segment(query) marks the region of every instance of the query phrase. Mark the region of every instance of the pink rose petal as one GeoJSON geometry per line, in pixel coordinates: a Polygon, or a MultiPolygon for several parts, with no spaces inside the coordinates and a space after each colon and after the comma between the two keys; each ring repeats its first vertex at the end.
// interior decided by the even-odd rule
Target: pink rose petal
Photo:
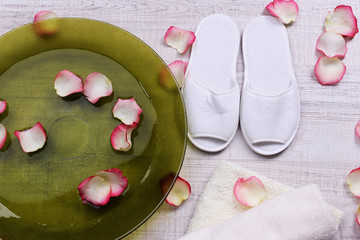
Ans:
{"type": "Polygon", "coordinates": [[[325,27],[326,31],[338,33],[344,36],[353,37],[359,32],[357,24],[357,20],[353,13],[351,6],[340,5],[335,8],[335,9],[333,13],[332,14],[329,10],[325,24],[325,27]]]}
{"type": "Polygon", "coordinates": [[[295,1],[291,0],[274,0],[274,1],[270,3],[265,7],[269,12],[272,15],[276,17],[280,20],[285,24],[289,24],[297,19],[299,9],[297,4],[295,1]]]}
{"type": "Polygon", "coordinates": [[[126,188],[127,188],[128,182],[126,177],[124,177],[122,171],[116,168],[112,168],[107,170],[99,171],[96,175],[101,177],[110,184],[111,188],[111,197],[113,197],[121,195],[126,188]]]}
{"type": "Polygon", "coordinates": [[[4,112],[6,109],[6,105],[7,107],[6,101],[1,101],[0,99],[0,114],[4,112]]]}
{"type": "Polygon", "coordinates": [[[242,204],[249,207],[253,207],[258,205],[259,204],[264,200],[265,194],[265,188],[263,184],[257,177],[253,176],[251,176],[251,177],[247,179],[241,178],[238,179],[234,187],[234,188],[233,192],[236,199],[242,204]]]}
{"type": "Polygon", "coordinates": [[[346,66],[337,58],[329,58],[325,56],[321,56],[318,60],[315,66],[314,72],[320,84],[325,85],[329,85],[338,83],[343,77],[346,71],[346,66]]]}
{"type": "Polygon", "coordinates": [[[355,127],[355,132],[358,138],[359,137],[360,139],[360,120],[359,120],[355,127]]]}
{"type": "Polygon", "coordinates": [[[111,197],[113,197],[121,195],[128,185],[127,178],[123,176],[122,171],[116,168],[105,170],[97,172],[95,175],[90,177],[86,179],[78,186],[78,190],[81,197],[81,199],[84,204],[88,204],[94,206],[102,206],[108,203],[111,197]]]}
{"type": "Polygon", "coordinates": [[[138,126],[136,125],[132,125],[120,124],[120,125],[116,127],[113,131],[111,135],[111,142],[112,146],[115,150],[122,151],[129,151],[132,146],[131,135],[132,131],[138,126]]]}
{"type": "Polygon", "coordinates": [[[73,73],[67,70],[63,70],[56,75],[55,80],[54,87],[55,89],[57,94],[61,97],[65,97],[74,93],[83,92],[84,86],[83,88],[83,83],[82,79],[73,73]]]}
{"type": "Polygon", "coordinates": [[[345,57],[347,50],[346,42],[344,38],[340,34],[332,32],[326,32],[321,35],[317,41],[316,45],[316,49],[323,53],[325,55],[330,58],[337,57],[345,57]]]}
{"type": "Polygon", "coordinates": [[[183,87],[185,80],[185,74],[186,68],[188,63],[180,60],[177,60],[168,65],[169,69],[170,69],[179,85],[180,88],[183,87]]]}
{"type": "Polygon", "coordinates": [[[188,46],[192,44],[195,40],[196,38],[194,32],[177,28],[173,26],[171,26],[167,31],[164,38],[167,45],[172,47],[176,49],[179,53],[185,53],[188,48],[188,46]]]}
{"type": "Polygon", "coordinates": [[[32,128],[22,131],[16,131],[14,132],[15,136],[19,139],[22,150],[27,153],[31,152],[35,152],[43,147],[46,141],[46,134],[43,127],[40,122],[37,122],[32,128]]]}
{"type": "Polygon", "coordinates": [[[82,202],[86,204],[86,203],[90,203],[96,206],[101,206],[105,205],[109,202],[111,194],[111,187],[110,183],[100,176],[91,176],[82,182],[78,187],[78,189],[82,202]]]}
{"type": "Polygon", "coordinates": [[[58,17],[57,14],[51,11],[41,11],[35,15],[33,23],[34,23],[34,29],[37,34],[42,35],[50,35],[54,34],[58,32],[60,28],[60,22],[58,21],[45,21],[45,20],[57,18],[58,17]]]}
{"type": "Polygon", "coordinates": [[[347,182],[349,186],[350,191],[357,197],[359,198],[360,196],[360,168],[355,168],[357,169],[353,169],[348,175],[346,179],[347,182]]]}
{"type": "MultiPolygon", "coordinates": [[[[167,203],[173,206],[180,206],[183,201],[188,199],[191,193],[191,187],[189,183],[185,180],[182,178],[178,176],[170,192],[165,200],[167,203]]],[[[163,193],[164,194],[166,194],[169,188],[175,177],[175,175],[173,174],[169,174],[168,176],[161,181],[161,185],[163,193]]]]}
{"type": "Polygon", "coordinates": [[[104,74],[95,72],[88,75],[85,81],[84,87],[84,91],[83,92],[86,97],[91,103],[95,104],[101,97],[105,97],[111,95],[113,91],[112,84],[111,82],[104,74]]]}
{"type": "Polygon", "coordinates": [[[123,99],[119,98],[114,107],[112,110],[113,116],[118,119],[121,120],[124,124],[129,125],[137,124],[138,123],[140,119],[140,115],[142,112],[142,110],[135,100],[134,98],[128,99],[123,99]]]}
{"type": "Polygon", "coordinates": [[[5,127],[1,124],[0,125],[0,148],[1,150],[4,146],[7,138],[7,131],[5,127]]]}
{"type": "Polygon", "coordinates": [[[160,84],[164,87],[168,89],[173,90],[178,89],[176,82],[176,79],[174,82],[173,76],[170,72],[166,66],[163,66],[160,71],[159,74],[159,79],[158,79],[160,84]]]}

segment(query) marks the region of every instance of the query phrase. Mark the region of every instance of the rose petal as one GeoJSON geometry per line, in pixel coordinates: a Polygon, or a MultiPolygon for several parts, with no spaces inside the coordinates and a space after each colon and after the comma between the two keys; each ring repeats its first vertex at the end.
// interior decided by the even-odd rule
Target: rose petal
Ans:
{"type": "Polygon", "coordinates": [[[194,32],[177,28],[173,26],[171,26],[167,31],[164,38],[167,45],[176,49],[180,53],[185,53],[188,48],[188,46],[192,44],[195,40],[196,38],[194,32]]]}
{"type": "Polygon", "coordinates": [[[337,57],[345,57],[347,50],[346,42],[344,38],[340,34],[332,32],[324,32],[318,39],[316,45],[316,49],[323,53],[325,55],[330,58],[337,57]]]}
{"type": "Polygon", "coordinates": [[[99,176],[91,176],[83,181],[78,187],[78,190],[81,197],[82,202],[86,204],[88,202],[96,206],[102,206],[108,203],[110,199],[111,193],[111,188],[110,183],[109,183],[103,178],[99,176]]]}
{"type": "Polygon", "coordinates": [[[350,191],[357,197],[360,197],[360,166],[359,168],[353,169],[348,175],[346,179],[347,182],[349,186],[350,191]]]}
{"type": "Polygon", "coordinates": [[[285,24],[289,24],[297,19],[299,9],[297,4],[295,1],[291,0],[274,0],[274,1],[270,3],[265,7],[269,12],[272,15],[276,17],[280,20],[285,24]]]}
{"type": "Polygon", "coordinates": [[[7,131],[5,127],[0,123],[0,148],[1,150],[4,146],[7,138],[7,131]]]}
{"type": "Polygon", "coordinates": [[[83,92],[87,99],[93,104],[97,102],[101,97],[105,97],[111,95],[113,91],[112,84],[111,82],[104,74],[95,72],[88,75],[85,81],[84,87],[84,91],[83,92]]]}
{"type": "Polygon", "coordinates": [[[185,80],[185,74],[186,68],[188,63],[180,60],[177,60],[168,65],[169,69],[170,69],[179,85],[180,88],[183,87],[185,80]]]}
{"type": "Polygon", "coordinates": [[[50,35],[54,34],[58,32],[60,28],[60,22],[58,21],[43,21],[46,20],[53,19],[58,17],[57,14],[51,11],[42,11],[38,13],[37,13],[34,18],[33,24],[35,32],[40,35],[50,35]]]}
{"type": "Polygon", "coordinates": [[[314,72],[320,84],[325,85],[329,85],[338,83],[343,77],[346,71],[346,66],[337,58],[329,58],[325,56],[321,56],[318,60],[315,66],[314,72]]]}
{"type": "Polygon", "coordinates": [[[7,106],[6,101],[1,101],[0,99],[0,114],[3,113],[6,109],[6,104],[7,106]]]}
{"type": "Polygon", "coordinates": [[[160,71],[159,74],[159,83],[166,88],[171,90],[178,89],[177,87],[176,80],[174,82],[173,76],[170,72],[166,66],[163,66],[160,71]]]}
{"type": "Polygon", "coordinates": [[[113,197],[121,195],[126,188],[127,188],[128,182],[126,177],[124,177],[122,171],[116,168],[112,168],[107,170],[99,171],[96,175],[101,177],[110,184],[111,188],[111,197],[113,197]]]}
{"type": "Polygon", "coordinates": [[[333,13],[332,14],[329,10],[325,24],[325,27],[326,31],[338,33],[344,36],[353,37],[359,32],[357,24],[357,20],[353,13],[351,6],[340,5],[335,8],[335,9],[333,13]]]}
{"type": "Polygon", "coordinates": [[[83,83],[82,79],[73,73],[67,70],[63,70],[56,75],[55,80],[54,87],[55,89],[57,94],[61,97],[65,97],[74,93],[83,92],[84,86],[83,88],[83,83]]]}
{"type": "Polygon", "coordinates": [[[31,152],[35,152],[43,147],[46,141],[46,134],[43,127],[40,122],[36,123],[32,128],[22,131],[16,131],[14,132],[15,136],[19,139],[22,150],[27,153],[31,152]]]}
{"type": "MultiPolygon", "coordinates": [[[[170,192],[165,200],[167,203],[173,206],[179,206],[183,201],[188,199],[191,193],[191,187],[189,183],[185,180],[182,178],[178,176],[170,192]]],[[[170,174],[162,180],[161,183],[163,194],[167,193],[175,177],[175,174],[170,174]]]]}
{"type": "Polygon", "coordinates": [[[234,187],[234,188],[233,192],[236,199],[242,204],[249,207],[253,207],[258,205],[259,204],[264,200],[265,194],[265,188],[263,184],[257,177],[253,176],[251,176],[251,177],[247,179],[241,178],[238,179],[234,187]]]}
{"type": "Polygon", "coordinates": [[[113,116],[118,119],[121,120],[124,124],[129,125],[137,124],[138,123],[140,119],[140,115],[142,112],[142,110],[135,100],[134,98],[128,99],[123,99],[119,98],[114,107],[112,110],[113,116]]]}
{"type": "Polygon", "coordinates": [[[131,126],[123,124],[118,125],[113,131],[111,135],[111,142],[112,146],[115,150],[122,151],[128,151],[132,147],[131,134],[133,130],[134,129],[138,126],[134,125],[131,125],[131,126]]]}
{"type": "Polygon", "coordinates": [[[360,139],[360,120],[359,120],[355,127],[355,132],[358,138],[359,137],[360,139]]]}
{"type": "Polygon", "coordinates": [[[111,142],[112,146],[115,150],[122,151],[127,151],[131,148],[131,144],[127,141],[127,130],[126,125],[122,124],[121,124],[114,129],[111,135],[111,142]]]}

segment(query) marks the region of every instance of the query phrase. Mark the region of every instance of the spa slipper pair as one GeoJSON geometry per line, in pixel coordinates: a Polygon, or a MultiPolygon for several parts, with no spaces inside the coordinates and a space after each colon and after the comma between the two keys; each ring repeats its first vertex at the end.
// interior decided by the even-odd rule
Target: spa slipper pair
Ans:
{"type": "Polygon", "coordinates": [[[243,89],[240,103],[240,91],[236,78],[236,65],[240,43],[240,34],[236,22],[226,15],[216,14],[204,18],[198,26],[195,33],[196,37],[185,76],[186,80],[182,90],[188,118],[189,127],[188,138],[199,149],[210,152],[220,151],[227,147],[235,135],[240,120],[241,130],[245,140],[249,147],[258,154],[271,155],[281,152],[290,144],[296,134],[300,117],[300,103],[298,90],[292,64],[288,39],[285,27],[275,18],[268,16],[258,17],[248,24],[244,31],[242,43],[245,68],[243,89]]]}

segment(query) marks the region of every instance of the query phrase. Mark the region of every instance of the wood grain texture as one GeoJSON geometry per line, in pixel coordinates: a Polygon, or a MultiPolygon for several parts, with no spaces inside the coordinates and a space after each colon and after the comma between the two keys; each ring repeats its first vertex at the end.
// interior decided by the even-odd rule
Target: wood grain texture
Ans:
{"type": "MultiPolygon", "coordinates": [[[[360,1],[356,0],[341,1],[329,0],[297,0],[300,10],[298,21],[287,27],[291,47],[293,63],[300,91],[301,101],[301,120],[298,133],[290,147],[282,153],[273,157],[263,157],[254,153],[248,148],[239,131],[228,148],[219,153],[211,154],[199,151],[189,143],[181,174],[181,176],[189,181],[192,187],[192,196],[178,208],[171,207],[165,203],[149,220],[125,240],[135,239],[154,240],[177,239],[185,233],[198,199],[213,170],[222,159],[233,161],[244,167],[294,187],[298,187],[311,183],[317,184],[328,202],[345,212],[345,217],[340,229],[342,239],[360,239],[360,227],[356,224],[355,215],[360,201],[351,194],[346,184],[345,177],[354,168],[360,166],[360,140],[354,135],[354,128],[360,116],[360,35],[348,41],[348,52],[343,62],[348,68],[343,80],[335,86],[320,86],[313,73],[314,64],[320,55],[315,51],[315,44],[318,37],[324,30],[324,21],[328,11],[340,4],[351,5],[356,16],[360,19],[360,1]]],[[[102,0],[46,0],[0,0],[0,35],[18,26],[31,22],[37,12],[43,10],[52,10],[62,17],[80,17],[96,19],[113,24],[131,32],[143,40],[151,47],[168,63],[176,59],[187,60],[190,52],[181,55],[164,44],[163,37],[168,27],[172,25],[194,31],[201,18],[214,13],[223,13],[233,17],[238,24],[241,31],[252,18],[266,13],[264,8],[270,0],[200,0],[168,1],[152,0],[146,1],[102,0]]],[[[244,67],[241,53],[237,65],[237,80],[242,87],[244,67]]]]}

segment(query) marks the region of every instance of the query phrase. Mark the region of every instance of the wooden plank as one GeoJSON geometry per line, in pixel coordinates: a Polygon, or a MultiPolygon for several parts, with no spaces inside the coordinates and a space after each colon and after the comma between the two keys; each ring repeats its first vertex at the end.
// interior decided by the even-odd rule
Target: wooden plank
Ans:
{"type": "MultiPolygon", "coordinates": [[[[315,44],[318,37],[324,30],[324,22],[327,12],[342,3],[334,0],[326,1],[298,0],[300,11],[298,20],[287,28],[291,47],[293,62],[301,96],[301,121],[298,133],[294,141],[286,151],[274,157],[267,158],[254,154],[246,145],[239,130],[228,148],[219,153],[210,154],[199,151],[189,143],[181,175],[191,183],[193,192],[190,199],[177,209],[165,204],[142,226],[125,239],[142,239],[147,240],[176,239],[182,236],[185,232],[199,197],[214,168],[223,159],[233,161],[245,167],[294,187],[298,187],[311,183],[317,183],[328,202],[344,211],[345,217],[339,233],[342,239],[360,239],[360,229],[355,220],[355,215],[359,202],[349,191],[346,185],[345,178],[349,171],[359,166],[360,142],[354,135],[354,128],[360,116],[360,36],[348,41],[348,52],[344,62],[347,67],[347,72],[343,80],[335,86],[320,86],[313,73],[314,64],[320,55],[315,49],[315,44]]],[[[241,31],[249,20],[264,13],[264,8],[269,0],[254,1],[250,0],[235,1],[231,0],[141,1],[102,0],[65,1],[57,0],[2,0],[0,4],[0,35],[14,28],[32,21],[34,15],[40,10],[53,10],[63,17],[81,17],[101,20],[123,28],[138,36],[157,52],[168,64],[176,59],[187,60],[190,53],[181,55],[164,44],[163,37],[168,27],[172,25],[194,31],[200,19],[210,14],[217,13],[227,14],[235,19],[241,31]]],[[[244,68],[242,59],[240,54],[237,66],[237,81],[242,86],[244,68]]],[[[360,0],[347,0],[346,4],[351,5],[356,16],[360,18],[360,0]]]]}

